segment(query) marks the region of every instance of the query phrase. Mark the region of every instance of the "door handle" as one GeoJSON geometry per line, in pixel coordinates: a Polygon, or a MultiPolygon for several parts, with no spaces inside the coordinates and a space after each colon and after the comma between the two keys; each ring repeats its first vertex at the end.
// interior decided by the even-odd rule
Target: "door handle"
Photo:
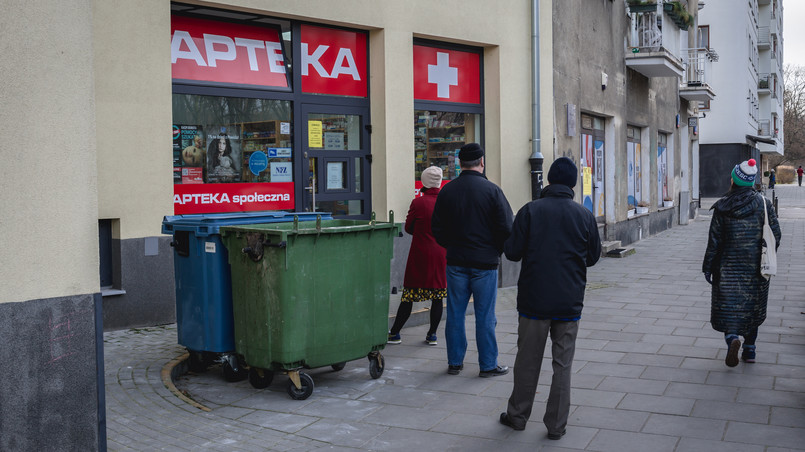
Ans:
{"type": "Polygon", "coordinates": [[[315,211],[316,210],[315,203],[315,197],[316,189],[315,191],[316,182],[316,178],[314,177],[312,178],[311,179],[311,185],[307,187],[305,187],[305,190],[309,190],[311,193],[312,204],[311,205],[311,211],[315,211]]]}

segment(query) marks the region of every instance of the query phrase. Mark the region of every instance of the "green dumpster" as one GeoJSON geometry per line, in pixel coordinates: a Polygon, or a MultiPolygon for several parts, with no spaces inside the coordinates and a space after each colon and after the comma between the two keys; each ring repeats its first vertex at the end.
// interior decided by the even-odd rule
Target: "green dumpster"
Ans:
{"type": "Polygon", "coordinates": [[[249,379],[254,388],[264,388],[272,382],[274,372],[281,371],[289,374],[288,393],[294,399],[306,399],[313,391],[313,380],[299,369],[331,366],[338,371],[349,361],[368,356],[370,376],[380,378],[384,367],[381,351],[387,342],[388,314],[390,286],[390,262],[393,252],[393,238],[399,234],[400,225],[393,222],[393,211],[389,223],[372,220],[322,220],[302,222],[224,226],[219,231],[228,250],[231,269],[235,348],[250,368],[249,379]]]}

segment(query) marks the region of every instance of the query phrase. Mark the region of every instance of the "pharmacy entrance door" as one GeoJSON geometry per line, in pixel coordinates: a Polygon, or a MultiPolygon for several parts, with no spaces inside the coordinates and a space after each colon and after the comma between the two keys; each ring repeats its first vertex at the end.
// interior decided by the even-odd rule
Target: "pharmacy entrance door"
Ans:
{"type": "Polygon", "coordinates": [[[371,189],[370,170],[371,158],[368,119],[368,108],[326,105],[317,105],[307,104],[302,106],[303,127],[302,142],[302,180],[305,185],[303,192],[303,210],[312,211],[331,212],[334,218],[355,219],[369,219],[371,214],[371,189]]]}

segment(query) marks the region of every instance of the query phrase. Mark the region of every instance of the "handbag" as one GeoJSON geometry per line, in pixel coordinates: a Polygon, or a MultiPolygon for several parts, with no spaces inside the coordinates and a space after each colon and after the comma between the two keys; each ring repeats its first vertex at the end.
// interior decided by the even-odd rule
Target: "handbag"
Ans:
{"type": "Polygon", "coordinates": [[[776,275],[777,269],[776,240],[769,224],[767,208],[764,198],[763,202],[764,210],[764,222],[761,246],[760,273],[766,280],[769,280],[771,276],[776,275]]]}

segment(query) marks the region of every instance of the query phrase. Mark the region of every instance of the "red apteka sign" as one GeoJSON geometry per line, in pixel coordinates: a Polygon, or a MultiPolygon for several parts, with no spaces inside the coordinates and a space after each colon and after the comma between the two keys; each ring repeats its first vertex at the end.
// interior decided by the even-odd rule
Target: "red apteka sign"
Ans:
{"type": "Polygon", "coordinates": [[[173,79],[231,84],[289,88],[280,36],[277,29],[214,21],[178,16],[171,16],[171,43],[172,75],[173,79]]]}
{"type": "Polygon", "coordinates": [[[413,46],[414,98],[418,100],[453,102],[461,103],[480,104],[480,55],[476,53],[417,45],[413,46]]]}
{"type": "Polygon", "coordinates": [[[367,70],[367,38],[365,33],[306,25],[301,26],[301,62],[302,92],[309,93],[365,97],[368,95],[367,70]]]}
{"type": "Polygon", "coordinates": [[[294,209],[294,182],[279,182],[275,183],[233,183],[211,184],[174,184],[174,214],[186,214],[257,211],[262,210],[287,210],[294,209]]]}

